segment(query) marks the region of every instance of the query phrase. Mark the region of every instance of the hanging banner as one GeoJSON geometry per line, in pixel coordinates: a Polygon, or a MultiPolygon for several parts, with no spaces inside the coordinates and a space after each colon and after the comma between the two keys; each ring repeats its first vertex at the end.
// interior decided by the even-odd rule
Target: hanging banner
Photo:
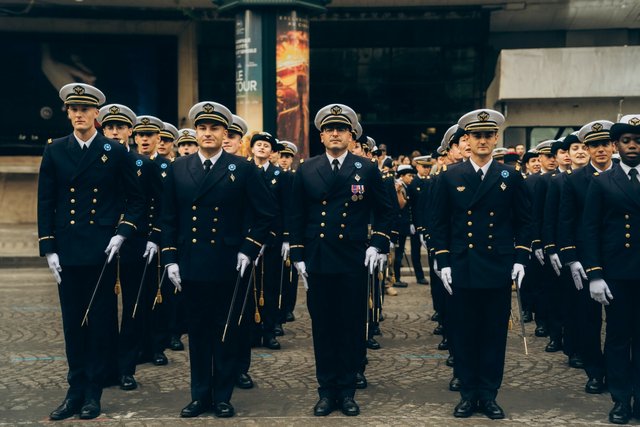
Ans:
{"type": "Polygon", "coordinates": [[[309,157],[309,32],[309,22],[306,16],[302,16],[295,11],[277,14],[276,31],[276,97],[277,119],[277,137],[281,140],[291,141],[298,146],[298,157],[304,159],[309,157]]]}
{"type": "Polygon", "coordinates": [[[236,47],[236,114],[242,117],[248,124],[248,134],[263,130],[263,93],[262,70],[263,65],[261,47],[261,37],[262,25],[260,13],[247,10],[242,13],[236,15],[236,31],[235,35],[236,47]]]}

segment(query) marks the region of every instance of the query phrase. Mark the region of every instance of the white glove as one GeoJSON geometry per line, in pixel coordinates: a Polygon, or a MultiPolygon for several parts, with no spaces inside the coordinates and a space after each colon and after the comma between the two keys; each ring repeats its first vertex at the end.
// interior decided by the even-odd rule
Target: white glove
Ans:
{"type": "Polygon", "coordinates": [[[587,280],[587,276],[580,262],[576,261],[569,264],[571,275],[575,285],[576,289],[579,290],[583,289],[583,285],[582,280],[583,279],[587,280]]]}
{"type": "Polygon", "coordinates": [[[105,248],[105,253],[108,254],[108,263],[110,263],[115,255],[119,251],[121,246],[125,240],[125,237],[117,234],[118,235],[113,236],[110,241],[106,249],[105,248]]]}
{"type": "Polygon", "coordinates": [[[513,279],[516,283],[519,290],[521,286],[523,279],[525,275],[525,268],[523,264],[515,263],[513,266],[511,275],[512,281],[513,279]]]}
{"type": "Polygon", "coordinates": [[[545,263],[544,262],[544,253],[543,249],[536,249],[535,251],[534,249],[534,254],[537,259],[542,267],[545,263]]]}
{"type": "Polygon", "coordinates": [[[452,271],[450,267],[444,267],[440,272],[440,274],[441,280],[445,288],[450,295],[452,295],[452,290],[451,286],[452,282],[452,271]]]}
{"type": "Polygon", "coordinates": [[[158,245],[153,242],[149,241],[147,241],[146,245],[146,249],[143,255],[143,258],[147,258],[147,264],[149,264],[152,262],[153,258],[158,252],[158,245]]]}
{"type": "Polygon", "coordinates": [[[282,257],[285,261],[289,256],[290,252],[290,246],[289,242],[284,242],[282,243],[281,252],[282,257]]]}
{"type": "Polygon", "coordinates": [[[375,263],[379,270],[382,271],[385,269],[386,264],[388,260],[387,254],[382,254],[378,253],[376,259],[375,263]]]}
{"type": "Polygon", "coordinates": [[[613,299],[613,297],[607,284],[603,279],[597,279],[589,282],[590,294],[592,299],[604,305],[609,305],[609,300],[613,299]],[[607,296],[609,299],[607,301],[607,296]]]}
{"type": "Polygon", "coordinates": [[[179,266],[175,263],[171,263],[166,266],[167,271],[167,275],[169,279],[173,284],[178,291],[182,291],[181,284],[181,279],[179,271],[179,266]]]}
{"type": "Polygon", "coordinates": [[[375,267],[377,258],[379,251],[378,249],[372,246],[368,247],[370,248],[367,248],[365,256],[364,265],[369,268],[369,274],[373,274],[375,267]]]}
{"type": "Polygon", "coordinates": [[[415,226],[414,224],[410,224],[410,234],[413,235],[415,234],[416,230],[415,226]]]}
{"type": "Polygon", "coordinates": [[[236,270],[240,272],[240,276],[243,277],[247,267],[251,264],[251,259],[246,255],[240,252],[239,252],[237,256],[237,263],[236,270]]]}
{"type": "Polygon", "coordinates": [[[561,275],[560,269],[561,271],[562,265],[560,259],[558,255],[554,253],[554,254],[549,255],[551,265],[557,276],[561,275]]]}
{"type": "Polygon", "coordinates": [[[53,275],[55,280],[56,280],[57,284],[61,284],[61,278],[60,273],[62,270],[57,253],[48,253],[45,254],[49,268],[53,275]]]}
{"type": "Polygon", "coordinates": [[[302,277],[305,290],[309,289],[307,278],[308,278],[308,274],[306,270],[306,265],[304,261],[299,261],[301,262],[295,262],[294,265],[300,277],[302,277]]]}
{"type": "Polygon", "coordinates": [[[422,246],[428,251],[427,243],[425,239],[423,234],[420,234],[419,239],[422,246]]]}
{"type": "Polygon", "coordinates": [[[390,242],[389,247],[390,247],[390,251],[394,250],[395,246],[392,242],[390,242]]]}

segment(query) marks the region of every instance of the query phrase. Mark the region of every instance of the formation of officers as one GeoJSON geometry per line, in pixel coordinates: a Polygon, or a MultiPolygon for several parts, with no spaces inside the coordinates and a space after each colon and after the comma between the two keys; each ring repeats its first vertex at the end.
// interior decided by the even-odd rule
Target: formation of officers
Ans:
{"type": "Polygon", "coordinates": [[[406,239],[411,240],[412,266],[418,283],[430,284],[441,350],[448,350],[453,373],[448,387],[462,396],[452,415],[463,418],[479,412],[494,420],[506,416],[496,400],[502,380],[513,287],[522,292],[522,321],[536,321],[536,336],[549,336],[546,352],[564,351],[570,365],[586,371],[586,393],[601,393],[608,388],[615,403],[608,420],[621,425],[640,415],[640,366],[634,358],[640,344],[640,319],[633,308],[640,300],[640,280],[633,266],[640,261],[640,240],[634,229],[640,226],[640,114],[624,116],[616,123],[600,119],[559,140],[547,140],[521,156],[496,146],[504,117],[497,111],[482,109],[467,113],[448,129],[437,152],[395,168],[384,147],[364,133],[355,111],[344,104],[330,104],[317,111],[314,122],[326,151],[291,169],[297,146],[262,131],[250,137],[251,157],[240,157],[248,123],[224,106],[212,101],[197,102],[188,113],[193,128],[179,129],[152,116],[136,114],[123,104],[105,104],[105,95],[94,86],[73,83],[59,90],[74,131],[69,136],[49,141],[42,159],[39,179],[38,222],[40,247],[58,284],[68,365],[68,389],[64,402],[49,415],[52,420],[98,417],[103,387],[118,384],[123,391],[137,388],[135,374],[137,363],[167,364],[165,349],[184,350],[181,334],[188,332],[192,398],[179,415],[192,418],[210,410],[219,418],[235,415],[231,400],[234,387],[251,388],[251,346],[279,349],[283,322],[292,321],[298,278],[305,286],[312,330],[319,398],[312,412],[321,417],[338,410],[349,417],[360,414],[354,391],[366,387],[367,349],[377,349],[384,295],[397,295],[406,239]],[[419,255],[422,246],[428,251],[430,278],[425,279],[419,255]],[[607,310],[604,354],[600,343],[603,304],[607,310]],[[118,324],[118,294],[123,308],[118,324]]]}

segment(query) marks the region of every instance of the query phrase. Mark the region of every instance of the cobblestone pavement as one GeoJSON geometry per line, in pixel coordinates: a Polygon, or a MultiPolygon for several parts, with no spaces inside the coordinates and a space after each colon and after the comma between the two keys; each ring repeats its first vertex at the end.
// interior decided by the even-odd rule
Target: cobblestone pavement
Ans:
{"type": "MultiPolygon", "coordinates": [[[[105,390],[102,401],[103,413],[99,419],[85,424],[77,419],[54,423],[61,425],[117,425],[138,426],[175,425],[196,426],[213,424],[275,426],[296,425],[319,426],[369,425],[376,426],[459,425],[590,425],[607,424],[607,413],[611,406],[609,395],[587,395],[582,391],[586,378],[582,372],[568,367],[565,356],[560,353],[550,354],[543,351],[547,339],[534,337],[532,323],[527,326],[530,355],[524,356],[522,342],[515,330],[510,333],[503,387],[498,397],[507,414],[507,420],[493,422],[478,414],[466,420],[455,419],[450,415],[460,396],[447,390],[452,370],[445,365],[446,353],[436,349],[440,338],[431,334],[435,324],[428,319],[432,312],[428,288],[409,280],[409,288],[399,290],[400,296],[387,298],[380,342],[384,348],[369,352],[368,389],[357,391],[356,400],[361,404],[362,414],[355,418],[347,418],[336,412],[325,418],[312,417],[312,409],[317,397],[309,319],[302,288],[295,312],[297,320],[286,325],[281,350],[254,349],[251,373],[256,383],[253,390],[236,390],[232,400],[238,415],[231,420],[216,420],[211,413],[189,421],[178,418],[179,410],[189,402],[189,372],[187,352],[167,352],[169,366],[140,365],[136,376],[141,387],[126,393],[114,387],[105,390]]],[[[66,389],[66,365],[56,285],[46,268],[5,269],[0,270],[0,426],[54,424],[48,421],[48,413],[62,401],[66,389]]]]}

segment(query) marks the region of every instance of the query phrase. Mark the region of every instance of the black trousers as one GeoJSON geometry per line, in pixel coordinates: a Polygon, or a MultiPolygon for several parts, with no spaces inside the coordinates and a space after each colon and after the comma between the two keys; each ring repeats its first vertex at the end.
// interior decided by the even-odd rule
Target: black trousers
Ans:
{"type": "Polygon", "coordinates": [[[117,300],[114,292],[115,276],[115,262],[112,262],[105,270],[88,315],[88,322],[81,326],[86,311],[103,265],[89,266],[62,266],[61,283],[58,288],[61,307],[66,354],[69,368],[67,379],[69,386],[67,398],[77,401],[88,399],[100,399],[108,371],[110,351],[113,340],[109,338],[117,328],[117,300]]]}
{"type": "Polygon", "coordinates": [[[440,278],[436,275],[433,261],[435,260],[435,256],[429,256],[431,294],[433,306],[435,311],[439,313],[443,313],[446,309],[445,304],[445,299],[447,293],[442,282],[440,278]]]}
{"type": "Polygon", "coordinates": [[[400,233],[398,240],[398,244],[395,248],[395,255],[393,268],[396,281],[401,281],[401,268],[404,256],[405,250],[405,246],[407,235],[400,233]]]}
{"type": "Polygon", "coordinates": [[[422,246],[419,239],[419,235],[417,232],[410,236],[411,258],[412,265],[416,279],[419,280],[424,279],[425,276],[424,273],[421,260],[421,254],[422,246]]]}
{"type": "MultiPolygon", "coordinates": [[[[562,299],[563,292],[562,277],[557,275],[548,262],[542,268],[542,284],[543,288],[539,305],[544,304],[546,311],[546,324],[549,334],[550,340],[561,341],[563,337],[564,317],[564,308],[562,305],[563,297],[562,299]]],[[[561,274],[567,269],[563,268],[561,274]]]]}
{"type": "Polygon", "coordinates": [[[174,286],[166,276],[162,283],[163,296],[163,302],[168,313],[167,325],[168,335],[178,337],[187,332],[187,314],[186,305],[183,293],[174,291],[174,286]]]}
{"type": "Polygon", "coordinates": [[[282,288],[284,292],[284,281],[285,271],[281,254],[280,247],[268,246],[265,250],[263,255],[256,269],[255,274],[259,295],[263,300],[263,304],[260,308],[263,338],[268,339],[274,337],[274,333],[275,326],[280,320],[280,314],[279,303],[282,308],[282,296],[280,289],[281,271],[283,281],[282,288]]]}
{"type": "Polygon", "coordinates": [[[594,378],[603,379],[605,374],[605,365],[601,341],[602,319],[602,305],[593,300],[590,296],[589,286],[588,282],[583,281],[583,289],[579,291],[578,303],[579,319],[580,324],[578,340],[579,338],[578,348],[583,360],[585,367],[585,372],[589,378],[594,378]]]}
{"type": "Polygon", "coordinates": [[[633,395],[636,404],[640,403],[640,280],[624,281],[608,280],[607,283],[614,298],[606,308],[606,329],[605,350],[606,372],[608,386],[613,402],[619,402],[628,403],[633,395]]]}
{"type": "Polygon", "coordinates": [[[297,296],[299,280],[297,271],[291,262],[289,267],[285,266],[285,281],[283,285],[284,289],[283,301],[281,313],[281,323],[285,323],[286,313],[293,312],[297,301],[297,296]]]}
{"type": "Polygon", "coordinates": [[[307,303],[312,323],[312,329],[316,367],[316,375],[319,385],[318,391],[320,397],[335,398],[353,397],[355,393],[356,374],[361,370],[363,361],[366,354],[365,337],[368,308],[368,296],[366,290],[367,277],[366,267],[354,266],[352,272],[343,274],[308,274],[309,289],[307,293],[307,303]]]}
{"type": "Polygon", "coordinates": [[[480,289],[454,288],[452,297],[454,308],[449,315],[454,324],[452,332],[452,336],[455,348],[455,374],[461,381],[461,395],[463,399],[476,400],[490,400],[495,399],[503,377],[506,343],[511,302],[511,286],[498,288],[480,289]]]}
{"type": "MultiPolygon", "coordinates": [[[[523,310],[531,310],[535,315],[535,321],[537,325],[546,325],[548,314],[548,307],[543,295],[545,286],[543,271],[543,267],[535,257],[531,257],[527,266],[526,271],[520,291],[522,300],[523,310]]],[[[545,266],[551,262],[545,257],[545,266]]]]}
{"type": "MultiPolygon", "coordinates": [[[[581,326],[580,319],[580,303],[579,301],[580,295],[571,277],[570,271],[568,267],[563,267],[560,279],[560,285],[562,289],[562,310],[564,314],[563,321],[564,326],[563,333],[563,351],[568,357],[576,354],[581,354],[579,343],[579,339],[581,326]]],[[[583,285],[588,287],[588,283],[583,283],[583,285]]]]}
{"type": "Polygon", "coordinates": [[[237,365],[240,354],[240,344],[247,334],[247,324],[244,320],[242,325],[238,326],[238,317],[244,294],[242,285],[240,288],[225,338],[222,343],[223,332],[235,283],[223,282],[204,282],[183,280],[182,286],[188,310],[188,326],[192,400],[217,403],[230,401],[237,372],[237,365]]]}

